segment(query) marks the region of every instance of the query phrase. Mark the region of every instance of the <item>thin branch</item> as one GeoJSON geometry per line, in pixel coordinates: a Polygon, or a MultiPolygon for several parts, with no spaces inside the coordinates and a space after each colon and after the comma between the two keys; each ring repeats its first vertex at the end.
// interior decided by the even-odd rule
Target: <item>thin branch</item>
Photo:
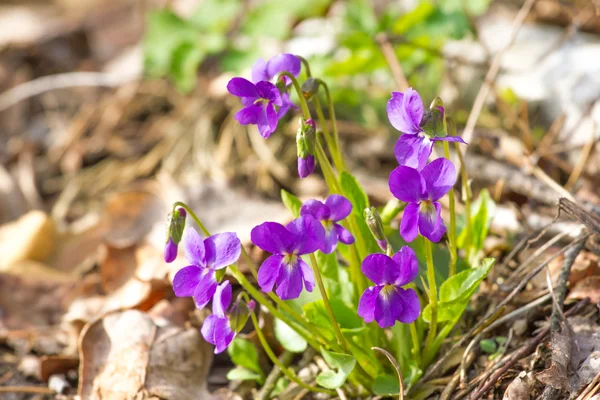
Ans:
{"type": "Polygon", "coordinates": [[[39,95],[46,92],[58,89],[64,89],[76,87],[117,87],[123,84],[134,80],[138,78],[138,74],[131,74],[123,75],[100,72],[72,72],[67,73],[45,76],[21,84],[6,91],[0,95],[0,111],[3,111],[25,99],[39,95]]]}

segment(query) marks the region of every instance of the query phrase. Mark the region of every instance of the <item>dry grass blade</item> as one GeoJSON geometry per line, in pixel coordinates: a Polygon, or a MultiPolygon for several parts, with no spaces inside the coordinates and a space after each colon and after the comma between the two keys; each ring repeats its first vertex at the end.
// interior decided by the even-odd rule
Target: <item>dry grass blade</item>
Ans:
{"type": "Polygon", "coordinates": [[[404,395],[403,380],[400,366],[399,365],[395,359],[389,352],[384,349],[377,347],[373,347],[370,349],[378,351],[387,357],[388,359],[395,369],[398,375],[399,385],[399,400],[403,400],[404,399],[404,395]]]}

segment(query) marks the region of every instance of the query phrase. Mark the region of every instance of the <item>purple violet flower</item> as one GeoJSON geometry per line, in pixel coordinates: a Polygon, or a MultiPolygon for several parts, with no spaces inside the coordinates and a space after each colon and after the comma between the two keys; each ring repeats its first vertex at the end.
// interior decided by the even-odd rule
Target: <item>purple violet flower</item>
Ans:
{"type": "Polygon", "coordinates": [[[279,118],[278,113],[275,107],[282,107],[283,103],[280,93],[276,86],[267,81],[261,81],[255,84],[241,77],[231,78],[227,86],[228,91],[235,96],[240,97],[242,102],[245,107],[236,113],[234,117],[240,124],[244,125],[253,124],[257,125],[260,135],[267,138],[276,130],[279,118]]]}
{"type": "MultiPolygon", "coordinates": [[[[291,54],[280,54],[267,61],[261,59],[257,60],[252,69],[252,82],[256,84],[261,81],[270,81],[279,73],[286,71],[296,77],[299,75],[301,68],[301,62],[299,58],[291,54]]],[[[291,102],[289,93],[285,90],[281,90],[281,94],[282,104],[278,111],[278,119],[280,119],[292,108],[297,109],[297,107],[291,102]]],[[[287,88],[292,82],[290,78],[284,75],[283,80],[287,88]]]]}
{"type": "Polygon", "coordinates": [[[226,349],[236,336],[236,332],[232,327],[229,319],[225,313],[230,304],[232,296],[232,289],[229,281],[225,281],[217,286],[214,295],[212,307],[213,314],[206,318],[202,326],[201,331],[202,335],[206,341],[214,345],[215,347],[214,353],[217,354],[222,352],[226,349]]]}
{"type": "Polygon", "coordinates": [[[409,246],[404,246],[392,257],[380,253],[368,255],[362,262],[362,272],[376,285],[367,288],[361,297],[358,308],[358,315],[368,323],[375,320],[381,328],[391,327],[398,321],[405,323],[413,323],[419,315],[421,310],[418,297],[413,288],[405,289],[401,287],[406,285],[415,279],[418,273],[418,263],[414,252],[409,246]]]}
{"type": "Polygon", "coordinates": [[[352,209],[352,204],[343,196],[334,194],[329,196],[324,203],[314,199],[306,201],[302,206],[300,212],[301,216],[309,215],[321,222],[325,230],[325,237],[321,244],[320,249],[323,253],[328,254],[332,253],[336,248],[338,241],[348,245],[354,243],[354,238],[348,230],[338,223],[349,215],[352,209]]]}
{"type": "Polygon", "coordinates": [[[173,281],[173,289],[176,296],[180,297],[193,296],[197,308],[202,309],[211,299],[215,293],[218,285],[216,278],[215,271],[226,267],[236,262],[241,254],[241,242],[235,233],[228,232],[212,235],[203,240],[196,230],[189,227],[185,232],[184,243],[184,253],[187,260],[191,265],[182,268],[175,275],[173,281]]]}
{"type": "Polygon", "coordinates": [[[392,92],[392,96],[387,105],[387,109],[388,119],[394,128],[405,134],[419,134],[422,130],[420,126],[424,113],[424,107],[420,95],[414,89],[410,88],[404,93],[400,92],[392,92]]]}
{"type": "Polygon", "coordinates": [[[441,216],[441,206],[438,200],[446,194],[454,186],[456,179],[456,171],[452,162],[444,158],[439,158],[426,165],[421,172],[414,168],[403,166],[398,167],[391,172],[389,179],[389,188],[393,195],[400,200],[408,203],[404,211],[400,228],[400,234],[406,242],[410,242],[416,238],[419,233],[433,242],[438,242],[446,232],[446,228],[441,216]]]}
{"type": "MultiPolygon", "coordinates": [[[[269,81],[275,77],[279,73],[286,71],[296,77],[299,75],[301,68],[301,62],[299,58],[291,54],[286,53],[275,56],[268,61],[261,59],[256,61],[252,68],[252,80],[255,84],[260,81],[269,81]]],[[[283,77],[287,87],[291,84],[291,79],[288,77],[283,77]]]]}
{"type": "MultiPolygon", "coordinates": [[[[428,159],[431,154],[434,142],[440,141],[457,142],[466,144],[462,138],[458,136],[448,136],[442,137],[436,136],[429,138],[424,135],[421,125],[423,121],[424,111],[423,103],[420,96],[417,91],[410,88],[405,93],[397,92],[392,92],[392,98],[388,101],[387,110],[388,118],[393,127],[404,133],[399,138],[394,148],[394,154],[400,166],[406,166],[420,170],[424,168],[428,159]]],[[[444,109],[438,106],[443,115],[444,109]]]]}
{"type": "Polygon", "coordinates": [[[319,249],[325,237],[325,231],[320,223],[311,216],[305,215],[294,220],[286,226],[273,222],[266,222],[252,229],[251,234],[251,241],[265,251],[272,253],[262,264],[258,272],[258,284],[264,292],[271,292],[276,283],[276,293],[283,300],[298,298],[303,288],[303,281],[307,291],[312,292],[314,285],[314,277],[312,269],[300,256],[306,254],[312,253],[319,249]]]}

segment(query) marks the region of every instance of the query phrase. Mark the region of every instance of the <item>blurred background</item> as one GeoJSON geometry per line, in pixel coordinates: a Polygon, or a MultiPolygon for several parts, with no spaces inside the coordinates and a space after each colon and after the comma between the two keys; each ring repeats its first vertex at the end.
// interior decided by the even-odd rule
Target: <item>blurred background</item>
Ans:
{"type": "Polygon", "coordinates": [[[295,134],[298,119],[292,113],[269,140],[262,139],[254,129],[240,126],[232,117],[239,108],[238,99],[227,94],[226,83],[234,76],[249,76],[254,61],[288,51],[309,59],[313,75],[328,82],[334,99],[342,143],[350,168],[364,185],[374,205],[381,205],[391,198],[386,181],[396,162],[391,150],[399,134],[389,124],[385,110],[391,92],[411,86],[419,91],[426,105],[438,95],[470,144],[466,162],[475,192],[487,187],[498,208],[486,252],[494,256],[511,247],[513,238],[551,222],[559,196],[574,196],[591,208],[600,207],[600,157],[596,144],[600,137],[600,3],[596,0],[396,0],[184,0],[162,1],[120,0],[25,0],[0,3],[0,386],[13,388],[0,394],[2,399],[51,398],[56,392],[70,396],[120,398],[117,392],[178,399],[199,398],[220,387],[222,396],[233,396],[226,388],[227,355],[220,357],[209,375],[213,351],[196,335],[202,313],[195,313],[188,299],[175,299],[168,278],[184,264],[168,265],[161,259],[166,217],[173,201],[187,201],[211,231],[235,231],[250,249],[249,229],[265,220],[284,220],[289,216],[278,198],[282,187],[304,198],[323,195],[326,187],[318,174],[297,180],[295,134]]]}

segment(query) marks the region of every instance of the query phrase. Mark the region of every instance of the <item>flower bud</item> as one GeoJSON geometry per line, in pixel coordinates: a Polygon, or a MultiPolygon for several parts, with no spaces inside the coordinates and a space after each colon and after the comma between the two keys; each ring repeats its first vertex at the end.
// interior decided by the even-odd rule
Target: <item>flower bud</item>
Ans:
{"type": "Polygon", "coordinates": [[[164,252],[164,259],[166,263],[170,263],[174,261],[175,260],[177,256],[178,248],[177,243],[176,245],[170,237],[168,241],[165,245],[164,252]]]}
{"type": "Polygon", "coordinates": [[[315,124],[313,120],[305,120],[301,118],[296,137],[298,162],[298,171],[300,178],[305,178],[313,172],[315,168],[315,143],[316,139],[315,124]]]}
{"type": "Polygon", "coordinates": [[[303,82],[303,83],[301,87],[302,93],[304,98],[308,100],[309,99],[315,94],[318,92],[319,84],[318,80],[314,78],[310,77],[309,78],[303,82]]]}
{"type": "Polygon", "coordinates": [[[310,155],[305,158],[299,157],[298,158],[298,173],[300,178],[305,178],[314,172],[315,166],[315,157],[311,155],[310,155]]]}
{"type": "Polygon", "coordinates": [[[168,218],[166,240],[164,255],[165,262],[170,263],[176,259],[177,255],[178,244],[181,242],[185,225],[186,211],[182,208],[178,208],[178,209],[169,214],[168,218]]]}
{"type": "Polygon", "coordinates": [[[422,128],[425,134],[430,137],[445,137],[447,134],[445,130],[444,124],[444,120],[445,110],[441,98],[437,97],[432,101],[429,110],[425,114],[423,118],[422,124],[422,128]]]}
{"type": "Polygon", "coordinates": [[[384,230],[382,221],[380,216],[378,212],[375,207],[371,207],[364,210],[365,220],[371,232],[375,238],[378,244],[383,251],[387,250],[387,241],[384,230]]]}
{"type": "Polygon", "coordinates": [[[244,327],[250,315],[250,312],[253,312],[256,303],[253,299],[248,302],[246,302],[240,294],[236,300],[231,308],[229,313],[230,323],[231,327],[234,332],[239,333],[244,327]]]}

